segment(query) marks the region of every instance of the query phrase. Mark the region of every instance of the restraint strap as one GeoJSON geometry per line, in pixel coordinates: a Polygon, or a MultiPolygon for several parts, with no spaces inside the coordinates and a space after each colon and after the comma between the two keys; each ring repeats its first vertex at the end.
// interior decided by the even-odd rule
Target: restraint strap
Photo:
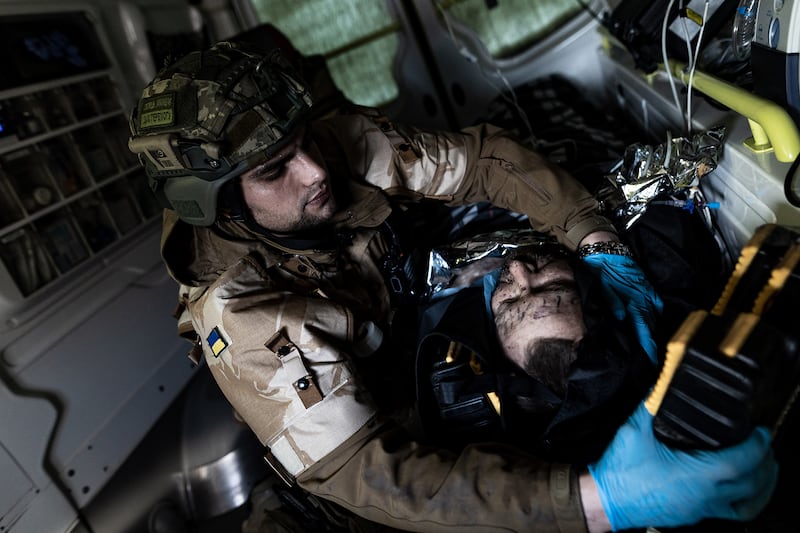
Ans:
{"type": "Polygon", "coordinates": [[[303,404],[307,409],[322,400],[322,395],[313,378],[312,374],[306,367],[299,350],[294,343],[289,340],[282,330],[277,332],[265,343],[265,347],[277,355],[290,381],[303,404]]]}

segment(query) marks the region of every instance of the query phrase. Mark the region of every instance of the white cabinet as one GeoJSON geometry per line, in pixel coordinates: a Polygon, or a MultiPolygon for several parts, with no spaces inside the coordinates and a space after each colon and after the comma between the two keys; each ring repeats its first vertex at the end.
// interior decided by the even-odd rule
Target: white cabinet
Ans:
{"type": "Polygon", "coordinates": [[[177,336],[173,313],[177,294],[177,284],[168,277],[158,255],[160,210],[148,188],[143,171],[126,146],[128,137],[127,114],[132,105],[117,88],[126,85],[96,11],[97,2],[30,0],[23,4],[0,1],[0,47],[4,52],[4,71],[0,79],[0,405],[0,470],[11,476],[0,488],[0,531],[31,532],[69,530],[79,512],[106,483],[193,375],[195,368],[185,357],[189,345],[177,336]]]}
{"type": "MultiPolygon", "coordinates": [[[[95,50],[92,57],[85,57],[85,72],[76,72],[71,64],[48,59],[52,71],[37,68],[35,77],[24,69],[11,77],[23,85],[12,86],[6,81],[0,91],[0,210],[0,291],[7,302],[18,303],[62,279],[65,274],[112,248],[159,214],[137,161],[127,149],[127,111],[118,94],[108,58],[95,50]]],[[[24,26],[13,38],[27,40],[29,49],[38,50],[32,42],[51,42],[67,34],[59,26],[84,25],[87,17],[79,11],[51,15],[54,20],[42,24],[37,18],[0,17],[0,30],[12,23],[24,26]]],[[[63,40],[49,54],[74,48],[72,42],[63,40]]],[[[27,51],[35,60],[45,53],[27,51]]]]}

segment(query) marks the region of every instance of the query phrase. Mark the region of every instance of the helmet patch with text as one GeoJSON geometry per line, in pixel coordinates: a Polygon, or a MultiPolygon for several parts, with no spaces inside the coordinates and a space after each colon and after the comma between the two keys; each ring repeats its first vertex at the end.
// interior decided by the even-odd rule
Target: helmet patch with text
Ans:
{"type": "Polygon", "coordinates": [[[171,126],[175,124],[175,112],[174,108],[175,96],[174,92],[166,94],[162,94],[143,100],[141,106],[141,112],[139,120],[139,129],[146,129],[158,127],[171,126]]]}

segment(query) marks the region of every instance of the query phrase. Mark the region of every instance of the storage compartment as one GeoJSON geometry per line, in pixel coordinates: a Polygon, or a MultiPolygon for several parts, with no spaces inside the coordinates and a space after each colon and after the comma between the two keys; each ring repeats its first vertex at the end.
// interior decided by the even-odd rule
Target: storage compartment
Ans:
{"type": "Polygon", "coordinates": [[[41,237],[45,247],[55,263],[60,273],[66,273],[89,256],[86,243],[81,234],[76,223],[68,209],[63,209],[37,220],[34,226],[41,237]]]}
{"type": "Polygon", "coordinates": [[[118,180],[103,188],[101,192],[105,204],[113,217],[114,223],[118,231],[123,235],[128,233],[137,227],[142,221],[144,216],[141,210],[137,204],[136,200],[127,180],[118,180]]]}
{"type": "Polygon", "coordinates": [[[74,132],[73,136],[75,143],[81,147],[81,152],[91,175],[95,181],[99,181],[109,177],[118,171],[117,165],[111,151],[108,140],[114,140],[107,136],[99,124],[93,124],[74,132]]]}
{"type": "Polygon", "coordinates": [[[33,214],[50,205],[58,200],[58,195],[49,171],[47,155],[34,148],[26,148],[6,155],[2,160],[2,165],[17,196],[21,202],[27,215],[33,214]]]}
{"type": "Polygon", "coordinates": [[[77,193],[84,190],[91,185],[91,178],[76,145],[68,135],[47,141],[41,145],[42,152],[46,159],[50,172],[62,198],[68,198],[77,193]]]}
{"type": "Polygon", "coordinates": [[[54,88],[54,89],[43,91],[33,96],[42,104],[43,115],[47,128],[53,130],[64,128],[75,122],[75,116],[70,102],[64,92],[61,88],[54,88]]]}
{"type": "Polygon", "coordinates": [[[0,254],[7,276],[0,275],[0,301],[19,302],[19,294],[26,298],[135,231],[159,215],[160,209],[155,203],[137,159],[127,148],[128,130],[127,117],[110,72],[100,71],[89,75],[53,79],[30,87],[18,87],[0,94],[0,242],[7,246],[0,254]]]}
{"type": "Polygon", "coordinates": [[[57,277],[55,266],[39,238],[38,234],[29,227],[25,227],[0,237],[0,256],[8,271],[23,296],[27,296],[57,277]]]}

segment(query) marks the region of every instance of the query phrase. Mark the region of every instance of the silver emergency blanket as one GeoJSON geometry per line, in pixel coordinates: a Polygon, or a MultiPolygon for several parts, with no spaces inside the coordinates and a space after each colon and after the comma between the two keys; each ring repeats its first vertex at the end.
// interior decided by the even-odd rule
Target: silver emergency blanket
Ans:
{"type": "Polygon", "coordinates": [[[435,248],[429,252],[427,264],[426,287],[427,295],[431,296],[449,287],[464,286],[469,285],[478,278],[502,266],[506,259],[518,253],[522,250],[535,249],[557,245],[557,241],[549,236],[536,232],[531,229],[508,229],[482,234],[435,248]]]}
{"type": "Polygon", "coordinates": [[[699,186],[701,178],[715,169],[722,149],[725,131],[725,127],[718,127],[695,135],[690,139],[683,137],[671,138],[665,143],[655,146],[637,143],[627,147],[623,157],[612,174],[607,176],[613,186],[610,190],[605,190],[599,195],[606,208],[613,211],[614,216],[622,222],[627,230],[643,214],[649,202],[658,195],[682,191],[693,191],[699,186]]]}

